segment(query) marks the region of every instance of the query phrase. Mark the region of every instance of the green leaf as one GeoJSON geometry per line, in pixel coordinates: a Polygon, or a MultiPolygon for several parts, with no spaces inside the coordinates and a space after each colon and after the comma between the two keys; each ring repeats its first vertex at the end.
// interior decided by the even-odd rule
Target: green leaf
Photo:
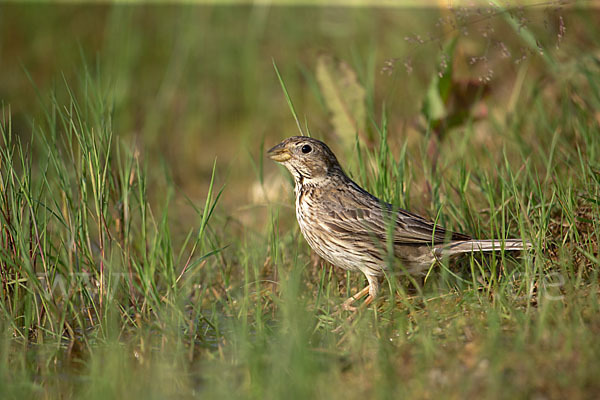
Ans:
{"type": "Polygon", "coordinates": [[[447,114],[446,105],[447,100],[452,88],[453,57],[457,42],[457,38],[455,37],[447,42],[438,61],[439,66],[445,60],[446,66],[444,70],[437,70],[432,77],[425,97],[423,101],[422,112],[428,121],[437,121],[445,118],[447,114]]]}

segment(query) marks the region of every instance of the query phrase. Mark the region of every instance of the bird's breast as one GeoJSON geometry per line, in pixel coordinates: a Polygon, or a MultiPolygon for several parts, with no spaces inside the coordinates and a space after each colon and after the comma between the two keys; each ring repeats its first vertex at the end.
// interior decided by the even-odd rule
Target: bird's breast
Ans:
{"type": "Polygon", "coordinates": [[[311,186],[300,186],[296,188],[296,213],[298,222],[302,231],[304,232],[307,223],[309,225],[314,218],[314,214],[318,210],[315,208],[317,199],[315,197],[315,188],[311,186]]]}
{"type": "Polygon", "coordinates": [[[322,196],[319,187],[304,186],[296,189],[296,215],[300,229],[305,239],[312,249],[322,258],[334,265],[349,270],[360,270],[367,268],[368,260],[364,258],[364,253],[351,244],[352,233],[332,229],[328,222],[330,218],[329,213],[333,206],[326,196],[322,196]]]}

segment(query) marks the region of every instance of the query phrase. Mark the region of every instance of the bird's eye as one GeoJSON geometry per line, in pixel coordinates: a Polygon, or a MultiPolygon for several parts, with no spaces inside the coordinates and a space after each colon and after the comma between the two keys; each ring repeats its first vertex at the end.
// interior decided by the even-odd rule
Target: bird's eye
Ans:
{"type": "Polygon", "coordinates": [[[310,145],[304,145],[303,147],[302,145],[301,151],[305,154],[306,154],[312,151],[312,149],[310,145]]]}

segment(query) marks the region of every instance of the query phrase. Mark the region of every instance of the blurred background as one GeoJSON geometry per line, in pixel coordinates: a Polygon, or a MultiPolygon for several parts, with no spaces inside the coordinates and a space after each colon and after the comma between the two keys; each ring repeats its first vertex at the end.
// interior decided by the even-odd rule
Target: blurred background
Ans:
{"type": "MultiPolygon", "coordinates": [[[[443,135],[468,123],[475,124],[475,141],[485,149],[494,139],[486,125],[507,123],[520,98],[526,96],[527,82],[545,81],[549,99],[560,96],[553,82],[568,76],[568,62],[597,52],[594,41],[599,19],[594,9],[556,4],[506,10],[494,7],[459,9],[285,7],[254,6],[88,5],[33,5],[3,4],[0,9],[0,93],[4,115],[11,114],[13,133],[25,139],[31,136],[53,96],[67,104],[67,87],[80,97],[86,94],[82,71],[88,71],[100,88],[98,92],[110,105],[114,138],[136,152],[148,168],[152,196],[162,199],[164,182],[171,179],[177,187],[173,207],[183,225],[189,225],[186,197],[197,203],[204,198],[216,159],[216,187],[227,186],[218,206],[236,221],[249,226],[266,217],[262,204],[280,200],[291,207],[291,187],[285,182],[287,175],[263,157],[267,148],[299,132],[274,69],[276,63],[297,112],[301,125],[315,136],[329,142],[343,162],[353,155],[356,136],[362,145],[371,146],[378,141],[376,128],[386,114],[390,147],[398,149],[405,143],[421,143],[423,134],[443,135]],[[346,117],[337,114],[346,101],[353,108],[346,117]]],[[[410,160],[419,171],[420,157],[437,150],[409,148],[410,160]]]]}

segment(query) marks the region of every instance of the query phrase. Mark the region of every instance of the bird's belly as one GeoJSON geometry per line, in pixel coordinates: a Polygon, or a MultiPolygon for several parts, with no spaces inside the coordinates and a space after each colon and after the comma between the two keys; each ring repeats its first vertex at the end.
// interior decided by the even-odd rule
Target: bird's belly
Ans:
{"type": "Polygon", "coordinates": [[[361,271],[366,274],[371,275],[381,275],[386,264],[373,257],[372,253],[367,252],[364,247],[366,244],[357,243],[354,238],[331,230],[320,222],[320,218],[309,209],[308,210],[303,207],[297,207],[297,218],[302,234],[310,246],[319,256],[337,267],[352,271],[361,271]]]}

